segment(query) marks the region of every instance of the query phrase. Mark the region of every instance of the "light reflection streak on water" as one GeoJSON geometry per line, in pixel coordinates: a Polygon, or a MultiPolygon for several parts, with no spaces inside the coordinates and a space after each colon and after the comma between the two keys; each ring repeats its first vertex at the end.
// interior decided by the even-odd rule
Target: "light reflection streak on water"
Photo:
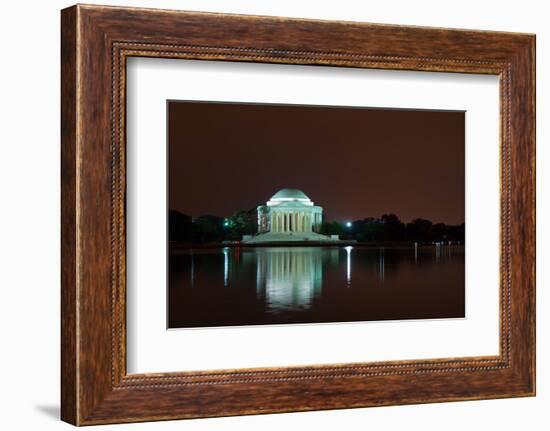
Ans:
{"type": "Polygon", "coordinates": [[[229,271],[229,251],[228,247],[223,248],[224,262],[224,287],[228,287],[229,271]]]}
{"type": "Polygon", "coordinates": [[[347,282],[347,286],[350,287],[351,285],[351,252],[353,248],[352,246],[346,246],[345,248],[347,255],[346,268],[347,282]]]}

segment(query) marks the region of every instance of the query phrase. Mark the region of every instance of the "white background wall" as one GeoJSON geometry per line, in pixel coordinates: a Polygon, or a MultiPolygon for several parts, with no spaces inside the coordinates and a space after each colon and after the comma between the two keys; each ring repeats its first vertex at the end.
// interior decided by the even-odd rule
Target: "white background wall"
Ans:
{"type": "MultiPolygon", "coordinates": [[[[1,428],[10,430],[27,429],[69,429],[70,425],[58,422],[59,376],[59,108],[59,10],[72,4],[64,0],[3,2],[0,21],[2,60],[0,71],[0,193],[2,205],[0,211],[0,286],[4,295],[0,301],[1,338],[0,365],[1,428]]],[[[544,220],[550,217],[550,195],[547,190],[550,185],[550,151],[546,146],[550,129],[546,120],[550,115],[549,68],[550,37],[549,14],[544,1],[527,0],[519,1],[383,1],[373,2],[344,0],[332,1],[270,0],[243,1],[233,0],[121,1],[101,1],[107,4],[358,21],[528,32],[537,33],[537,50],[538,232],[538,305],[538,397],[532,398],[272,415],[100,427],[96,429],[177,430],[344,429],[470,430],[485,427],[501,430],[548,429],[550,397],[549,348],[548,333],[550,297],[546,291],[550,274],[543,264],[550,258],[550,230],[544,220]]]]}

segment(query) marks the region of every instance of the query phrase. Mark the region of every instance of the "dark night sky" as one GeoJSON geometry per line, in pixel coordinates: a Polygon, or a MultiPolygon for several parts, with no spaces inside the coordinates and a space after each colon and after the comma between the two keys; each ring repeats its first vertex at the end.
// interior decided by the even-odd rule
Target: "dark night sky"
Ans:
{"type": "Polygon", "coordinates": [[[417,217],[450,224],[464,223],[465,175],[465,116],[463,112],[429,111],[274,105],[172,102],[168,102],[169,128],[169,208],[194,216],[205,214],[228,216],[238,210],[251,208],[264,203],[280,188],[297,188],[302,190],[318,205],[322,206],[327,220],[353,220],[380,216],[385,213],[396,213],[405,223],[417,217]]]}

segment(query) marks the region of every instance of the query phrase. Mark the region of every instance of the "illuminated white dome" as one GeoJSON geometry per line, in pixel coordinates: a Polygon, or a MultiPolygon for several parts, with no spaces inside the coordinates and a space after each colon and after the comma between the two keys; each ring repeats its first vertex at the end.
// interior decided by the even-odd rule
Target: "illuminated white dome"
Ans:
{"type": "Polygon", "coordinates": [[[294,201],[301,202],[309,202],[311,201],[305,193],[298,189],[286,188],[280,190],[271,197],[270,202],[290,202],[294,201]]]}

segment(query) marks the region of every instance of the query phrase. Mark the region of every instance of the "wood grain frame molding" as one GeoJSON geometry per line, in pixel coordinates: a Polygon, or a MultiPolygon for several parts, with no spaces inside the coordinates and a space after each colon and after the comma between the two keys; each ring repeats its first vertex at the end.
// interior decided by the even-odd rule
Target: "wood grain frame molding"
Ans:
{"type": "Polygon", "coordinates": [[[62,384],[61,417],[67,422],[80,425],[328,409],[525,396],[535,395],[535,35],[307,20],[144,9],[77,5],[62,11],[61,43],[62,53],[62,287],[62,384]],[[343,67],[492,74],[500,77],[501,216],[500,223],[500,352],[498,356],[256,369],[146,374],[126,374],[125,153],[126,59],[134,56],[185,59],[337,66],[343,67]]]}

